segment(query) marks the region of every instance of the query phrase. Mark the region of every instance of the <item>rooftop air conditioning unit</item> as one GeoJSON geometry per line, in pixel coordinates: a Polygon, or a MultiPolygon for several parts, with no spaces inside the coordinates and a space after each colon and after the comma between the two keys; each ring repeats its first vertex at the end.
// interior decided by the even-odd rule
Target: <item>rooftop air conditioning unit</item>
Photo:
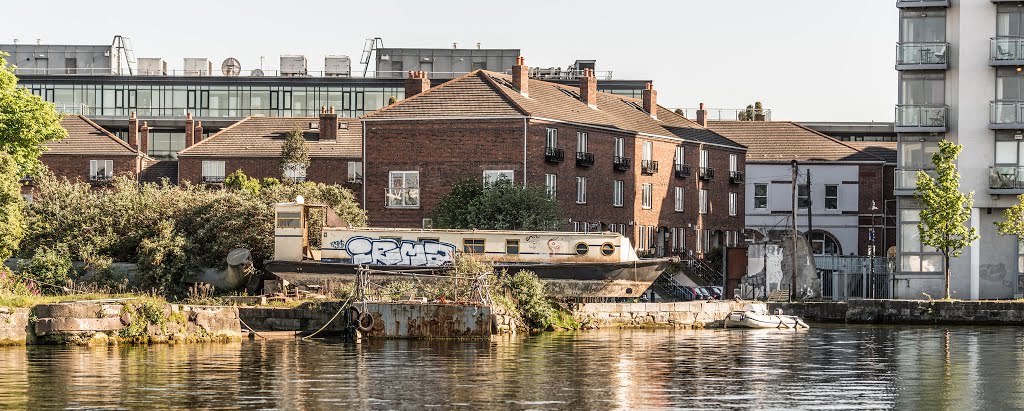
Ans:
{"type": "Polygon", "coordinates": [[[280,70],[281,76],[305,76],[308,74],[306,57],[301,55],[282,55],[280,58],[280,70]]]}
{"type": "Polygon", "coordinates": [[[351,74],[351,61],[349,57],[345,55],[337,55],[333,56],[325,56],[325,76],[332,77],[349,77],[351,74]]]}
{"type": "Polygon", "coordinates": [[[167,64],[162,58],[139,58],[138,60],[139,74],[145,76],[163,76],[167,75],[167,64]]]}
{"type": "Polygon", "coordinates": [[[184,58],[184,74],[187,76],[209,76],[212,71],[212,62],[207,58],[184,58]]]}

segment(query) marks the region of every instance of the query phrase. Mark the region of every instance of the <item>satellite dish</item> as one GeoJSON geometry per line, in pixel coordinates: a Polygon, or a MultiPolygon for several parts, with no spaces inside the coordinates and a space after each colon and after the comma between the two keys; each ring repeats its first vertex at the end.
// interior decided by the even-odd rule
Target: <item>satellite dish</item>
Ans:
{"type": "Polygon", "coordinates": [[[264,76],[264,72],[260,69],[253,69],[251,72],[251,76],[264,76]]]}
{"type": "Polygon", "coordinates": [[[241,71],[241,66],[238,60],[230,57],[225,59],[222,65],[221,69],[223,75],[228,76],[238,76],[241,71]]]}

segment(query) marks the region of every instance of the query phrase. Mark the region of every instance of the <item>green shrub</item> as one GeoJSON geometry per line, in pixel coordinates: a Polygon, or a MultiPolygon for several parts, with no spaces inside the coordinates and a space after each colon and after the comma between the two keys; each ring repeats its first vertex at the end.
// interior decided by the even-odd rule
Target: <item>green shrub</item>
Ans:
{"type": "Polygon", "coordinates": [[[503,271],[498,277],[500,288],[509,298],[521,317],[526,321],[529,327],[543,329],[552,324],[555,313],[551,303],[544,292],[544,284],[534,272],[526,270],[521,270],[512,274],[503,271]]]}
{"type": "Polygon", "coordinates": [[[52,247],[45,246],[38,248],[30,259],[22,263],[19,267],[20,275],[32,279],[48,287],[46,289],[52,292],[60,291],[59,287],[66,287],[72,279],[73,265],[66,246],[59,244],[52,247]]]}

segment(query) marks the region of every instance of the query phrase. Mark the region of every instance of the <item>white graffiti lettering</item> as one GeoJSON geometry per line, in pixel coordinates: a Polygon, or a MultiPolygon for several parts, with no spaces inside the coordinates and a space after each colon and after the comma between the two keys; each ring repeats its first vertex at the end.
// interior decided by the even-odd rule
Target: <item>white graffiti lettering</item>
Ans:
{"type": "Polygon", "coordinates": [[[450,264],[457,248],[452,244],[429,240],[418,241],[390,239],[379,239],[359,236],[349,238],[347,242],[341,240],[332,242],[331,247],[339,249],[343,249],[351,256],[353,264],[393,265],[418,266],[440,266],[450,264]]]}

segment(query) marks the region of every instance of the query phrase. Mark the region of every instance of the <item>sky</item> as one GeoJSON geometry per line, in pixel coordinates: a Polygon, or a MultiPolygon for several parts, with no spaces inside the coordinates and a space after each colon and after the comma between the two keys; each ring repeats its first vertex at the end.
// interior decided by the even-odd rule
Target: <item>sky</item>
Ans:
{"type": "Polygon", "coordinates": [[[892,0],[720,0],[545,2],[497,1],[292,1],[176,0],[172,2],[125,1],[7,0],[4,6],[6,17],[0,30],[0,43],[40,41],[52,44],[108,44],[117,33],[131,39],[136,57],[162,57],[172,70],[181,68],[184,57],[208,57],[216,65],[229,56],[240,60],[243,70],[260,67],[260,55],[265,57],[264,69],[277,69],[279,54],[300,54],[308,57],[310,70],[322,70],[324,55],[350,55],[356,68],[366,38],[381,37],[386,47],[446,48],[457,42],[460,47],[519,48],[531,67],[567,66],[577,59],[596,59],[598,71],[611,70],[616,78],[652,80],[662,106],[692,108],[703,102],[710,108],[740,108],[761,100],[776,120],[821,121],[893,121],[897,92],[895,45],[898,37],[897,10],[892,0]]]}

